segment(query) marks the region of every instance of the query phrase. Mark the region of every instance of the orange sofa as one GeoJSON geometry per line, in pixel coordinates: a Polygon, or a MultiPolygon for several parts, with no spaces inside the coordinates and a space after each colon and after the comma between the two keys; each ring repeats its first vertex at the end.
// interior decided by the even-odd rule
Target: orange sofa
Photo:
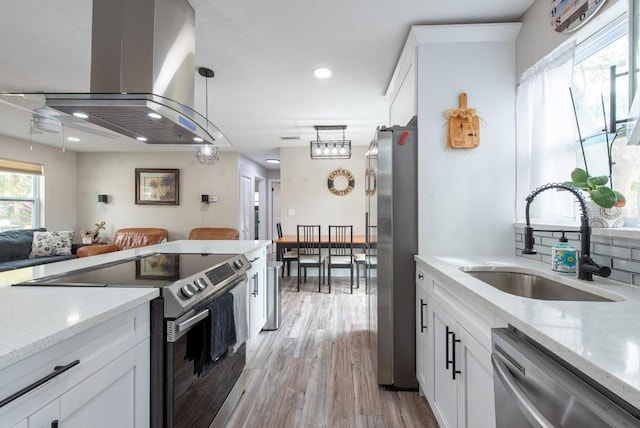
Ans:
{"type": "Polygon", "coordinates": [[[78,249],[77,253],[78,257],[85,257],[100,254],[157,244],[166,241],[168,236],[168,230],[160,228],[126,228],[117,230],[111,244],[101,244],[85,246],[78,249]]]}
{"type": "Polygon", "coordinates": [[[232,228],[204,228],[195,228],[190,231],[189,236],[190,240],[239,240],[239,230],[232,228]]]}

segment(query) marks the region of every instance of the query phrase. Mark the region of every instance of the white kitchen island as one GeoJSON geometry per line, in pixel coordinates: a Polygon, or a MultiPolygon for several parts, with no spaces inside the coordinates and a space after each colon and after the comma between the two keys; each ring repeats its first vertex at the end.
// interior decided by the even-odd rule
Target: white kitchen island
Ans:
{"type": "Polygon", "coordinates": [[[266,248],[270,241],[176,241],[162,244],[0,273],[0,403],[36,381],[58,370],[56,366],[69,367],[68,371],[55,377],[21,397],[0,407],[0,426],[27,428],[46,421],[46,426],[58,420],[66,427],[81,426],[128,426],[144,427],[149,425],[149,302],[160,294],[156,288],[11,287],[14,283],[63,273],[154,252],[238,254],[266,256],[266,248]],[[116,405],[119,413],[112,411],[116,405]]]}
{"type": "Polygon", "coordinates": [[[454,257],[416,256],[418,373],[422,391],[429,400],[440,423],[461,427],[468,426],[467,421],[492,421],[494,408],[492,386],[493,371],[491,365],[491,328],[511,325],[634,407],[640,410],[640,288],[594,276],[594,282],[581,281],[569,276],[552,273],[549,265],[516,257],[461,256],[454,257]],[[570,286],[611,299],[609,302],[585,301],[559,301],[524,298],[503,292],[462,271],[460,267],[503,267],[507,266],[543,275],[570,286]],[[445,363],[437,360],[440,351],[435,352],[436,361],[431,358],[446,330],[456,339],[460,359],[454,367],[464,372],[449,383],[452,373],[445,373],[445,363]],[[464,400],[447,400],[446,395],[465,396],[464,400]]]}

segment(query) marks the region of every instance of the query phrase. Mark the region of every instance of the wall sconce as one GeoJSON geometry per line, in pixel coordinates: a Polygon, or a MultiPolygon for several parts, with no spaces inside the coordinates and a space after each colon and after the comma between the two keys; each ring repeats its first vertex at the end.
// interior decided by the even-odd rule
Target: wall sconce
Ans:
{"type": "Polygon", "coordinates": [[[218,199],[216,195],[212,195],[202,194],[201,197],[201,202],[206,204],[218,202],[218,199]]]}
{"type": "Polygon", "coordinates": [[[108,195],[104,194],[99,194],[98,197],[98,202],[101,203],[108,203],[108,195]]]}

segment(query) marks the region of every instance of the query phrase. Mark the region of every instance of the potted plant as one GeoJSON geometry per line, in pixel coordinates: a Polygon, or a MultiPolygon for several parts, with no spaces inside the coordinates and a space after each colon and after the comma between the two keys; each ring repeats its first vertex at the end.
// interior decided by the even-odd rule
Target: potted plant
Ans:
{"type": "Polygon", "coordinates": [[[614,207],[624,207],[626,204],[626,200],[623,194],[618,191],[608,187],[609,179],[607,176],[601,176],[593,177],[588,174],[586,170],[579,168],[575,168],[571,173],[571,177],[572,181],[567,183],[578,189],[582,190],[588,193],[592,201],[600,207],[607,209],[614,207]]]}

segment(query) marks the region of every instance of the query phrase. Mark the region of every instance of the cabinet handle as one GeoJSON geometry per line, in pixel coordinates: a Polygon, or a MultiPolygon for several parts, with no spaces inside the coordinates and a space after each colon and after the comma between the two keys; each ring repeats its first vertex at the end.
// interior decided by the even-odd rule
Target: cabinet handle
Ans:
{"type": "Polygon", "coordinates": [[[58,428],[59,426],[59,421],[57,420],[55,420],[51,422],[51,428],[58,428]]]}
{"type": "Polygon", "coordinates": [[[452,333],[452,379],[456,381],[456,374],[461,374],[461,371],[456,369],[456,343],[460,343],[461,341],[460,339],[456,339],[456,337],[455,333],[452,333]]]}
{"type": "Polygon", "coordinates": [[[453,333],[450,329],[449,326],[446,326],[445,333],[445,342],[446,346],[445,347],[445,361],[446,365],[445,366],[446,370],[448,370],[450,365],[453,361],[449,359],[449,336],[454,334],[453,333]]]}
{"type": "Polygon", "coordinates": [[[22,389],[8,397],[0,401],[0,408],[12,402],[40,386],[70,369],[80,363],[80,360],[76,360],[64,366],[55,366],[53,372],[22,389]]]}
{"type": "Polygon", "coordinates": [[[428,327],[425,325],[424,324],[424,307],[428,306],[427,305],[427,303],[424,303],[423,299],[420,299],[421,308],[420,309],[420,329],[421,333],[425,331],[424,330],[428,327]]]}
{"type": "Polygon", "coordinates": [[[257,273],[253,275],[254,287],[254,289],[251,294],[255,297],[257,297],[258,293],[258,273],[257,273]]]}
{"type": "Polygon", "coordinates": [[[421,272],[419,275],[418,273],[418,279],[421,280],[425,277],[424,276],[421,272]]]}

